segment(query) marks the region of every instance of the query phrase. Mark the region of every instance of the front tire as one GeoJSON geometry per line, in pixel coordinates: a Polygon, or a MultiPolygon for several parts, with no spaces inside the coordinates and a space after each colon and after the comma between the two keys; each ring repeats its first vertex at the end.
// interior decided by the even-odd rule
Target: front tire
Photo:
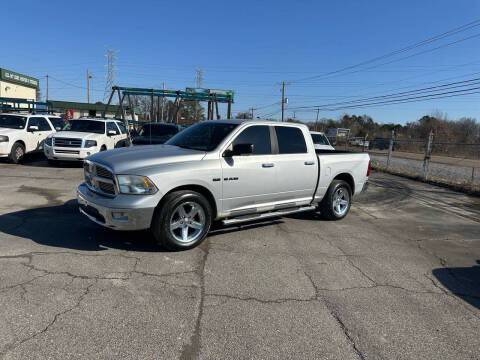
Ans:
{"type": "Polygon", "coordinates": [[[161,205],[155,212],[152,222],[151,230],[158,245],[173,250],[184,250],[193,248],[201,244],[207,235],[210,229],[212,221],[212,208],[209,202],[202,194],[188,190],[180,190],[167,195],[161,205]]]}
{"type": "Polygon", "coordinates": [[[25,147],[20,143],[18,142],[13,145],[10,153],[9,158],[12,163],[16,164],[20,163],[23,159],[25,155],[25,147]]]}
{"type": "Polygon", "coordinates": [[[338,220],[342,219],[346,216],[349,211],[351,206],[352,192],[350,185],[346,182],[342,180],[334,180],[329,187],[325,196],[320,204],[320,210],[322,215],[325,219],[332,220],[338,220]]]}

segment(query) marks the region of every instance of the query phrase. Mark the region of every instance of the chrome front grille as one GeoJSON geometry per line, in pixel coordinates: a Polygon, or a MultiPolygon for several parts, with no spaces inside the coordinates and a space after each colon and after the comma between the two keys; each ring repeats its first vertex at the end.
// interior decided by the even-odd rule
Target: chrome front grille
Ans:
{"type": "Polygon", "coordinates": [[[75,154],[77,155],[81,152],[77,150],[63,150],[55,149],[54,152],[56,154],[75,154]]]}
{"type": "Polygon", "coordinates": [[[84,165],[85,181],[89,189],[102,195],[111,196],[116,194],[115,178],[112,172],[107,167],[85,160],[84,165]]]}
{"type": "Polygon", "coordinates": [[[80,148],[82,144],[82,139],[70,138],[53,137],[53,144],[54,146],[63,147],[69,147],[80,148]]]}

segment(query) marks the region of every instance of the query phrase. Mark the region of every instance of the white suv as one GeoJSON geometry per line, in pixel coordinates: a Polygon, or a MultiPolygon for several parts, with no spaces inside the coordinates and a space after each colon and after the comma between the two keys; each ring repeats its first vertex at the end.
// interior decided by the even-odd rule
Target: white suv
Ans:
{"type": "Polygon", "coordinates": [[[127,130],[121,121],[113,119],[85,118],[69,120],[63,130],[48,137],[45,142],[44,148],[44,152],[50,163],[59,160],[83,160],[87,157],[98,152],[120,147],[125,146],[127,139],[127,130]]]}
{"type": "Polygon", "coordinates": [[[0,157],[8,157],[14,163],[19,163],[23,158],[26,153],[42,150],[45,139],[50,135],[61,129],[64,125],[63,121],[60,117],[49,114],[45,115],[21,113],[0,113],[0,157]]]}

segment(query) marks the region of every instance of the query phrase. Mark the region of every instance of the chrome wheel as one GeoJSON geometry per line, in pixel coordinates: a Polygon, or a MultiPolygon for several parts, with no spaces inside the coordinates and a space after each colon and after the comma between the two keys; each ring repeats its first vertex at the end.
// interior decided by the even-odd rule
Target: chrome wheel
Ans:
{"type": "Polygon", "coordinates": [[[349,192],[343,187],[339,187],[335,192],[333,196],[333,209],[335,214],[340,217],[344,215],[348,209],[350,197],[349,192]]]}
{"type": "Polygon", "coordinates": [[[201,205],[193,201],[181,203],[173,211],[170,221],[170,233],[178,242],[187,243],[193,242],[200,238],[206,224],[205,213],[201,205]]]}
{"type": "Polygon", "coordinates": [[[22,147],[21,146],[17,146],[17,148],[15,150],[15,156],[17,160],[20,160],[24,155],[24,151],[22,147]]]}

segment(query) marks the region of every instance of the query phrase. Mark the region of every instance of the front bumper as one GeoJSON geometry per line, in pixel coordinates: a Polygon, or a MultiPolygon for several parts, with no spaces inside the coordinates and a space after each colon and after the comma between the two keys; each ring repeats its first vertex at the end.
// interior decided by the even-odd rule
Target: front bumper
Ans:
{"type": "Polygon", "coordinates": [[[0,157],[4,157],[9,155],[11,150],[10,145],[10,144],[11,143],[2,141],[1,143],[0,141],[0,157]]]}
{"type": "Polygon", "coordinates": [[[85,148],[69,148],[55,147],[51,147],[45,144],[44,147],[44,153],[47,158],[51,160],[65,160],[67,161],[72,160],[72,161],[79,160],[77,161],[83,160],[87,157],[98,152],[97,147],[85,148]]]}
{"type": "Polygon", "coordinates": [[[146,207],[130,208],[119,206],[115,206],[115,198],[107,199],[90,191],[84,183],[77,187],[77,198],[80,212],[86,216],[92,221],[100,225],[117,230],[141,230],[150,228],[151,222],[155,207],[146,207]]]}

